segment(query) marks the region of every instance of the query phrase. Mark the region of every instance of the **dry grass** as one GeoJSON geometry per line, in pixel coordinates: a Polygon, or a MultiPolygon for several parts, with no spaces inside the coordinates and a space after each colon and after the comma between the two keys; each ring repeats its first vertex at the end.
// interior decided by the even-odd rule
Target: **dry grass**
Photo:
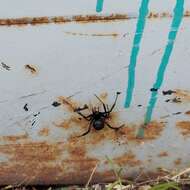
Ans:
{"type": "Polygon", "coordinates": [[[190,168],[188,168],[178,173],[172,174],[168,174],[162,177],[158,177],[157,179],[152,180],[148,180],[139,182],[122,180],[123,179],[119,176],[122,170],[122,168],[117,168],[113,165],[112,161],[108,159],[108,161],[112,167],[113,171],[117,178],[115,182],[107,184],[100,184],[90,185],[91,180],[93,176],[96,171],[98,164],[95,166],[90,176],[89,175],[89,179],[84,187],[78,186],[53,186],[53,185],[49,187],[45,186],[20,186],[22,185],[14,186],[10,185],[3,187],[0,188],[2,190],[190,190],[190,168]]]}

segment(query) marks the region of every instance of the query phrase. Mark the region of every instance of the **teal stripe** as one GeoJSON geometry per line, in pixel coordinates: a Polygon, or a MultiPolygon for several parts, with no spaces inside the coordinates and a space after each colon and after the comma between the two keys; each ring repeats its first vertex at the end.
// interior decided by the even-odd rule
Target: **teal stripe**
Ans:
{"type": "Polygon", "coordinates": [[[139,10],[139,15],[137,23],[136,30],[133,42],[133,46],[130,58],[130,62],[128,70],[128,82],[127,93],[125,101],[125,108],[127,108],[130,106],[132,99],[133,92],[135,84],[135,70],[137,59],[138,54],[139,52],[139,48],[142,38],[145,25],[146,21],[146,17],[148,13],[148,10],[149,0],[142,0],[140,9],[139,10]]]}
{"type": "MultiPolygon", "coordinates": [[[[156,81],[153,86],[154,89],[158,89],[159,90],[163,82],[164,78],[165,71],[168,64],[169,63],[169,59],[171,55],[173,49],[175,38],[176,40],[177,33],[183,18],[184,6],[184,0],[176,0],[176,5],[174,9],[174,16],[172,22],[171,28],[168,37],[168,42],[160,64],[158,72],[156,81]]],[[[149,103],[146,114],[145,119],[145,124],[149,123],[151,121],[153,110],[155,106],[157,101],[157,97],[158,91],[153,91],[150,98],[149,103]]]]}
{"type": "Polygon", "coordinates": [[[97,0],[96,8],[96,12],[101,12],[103,9],[103,4],[104,0],[97,0]]]}

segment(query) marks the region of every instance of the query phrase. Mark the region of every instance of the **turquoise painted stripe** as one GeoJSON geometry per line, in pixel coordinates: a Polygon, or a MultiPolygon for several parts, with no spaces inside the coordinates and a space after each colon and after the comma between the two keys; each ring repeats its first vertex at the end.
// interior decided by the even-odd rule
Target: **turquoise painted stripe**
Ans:
{"type": "Polygon", "coordinates": [[[103,6],[104,0],[97,0],[96,8],[96,12],[101,12],[103,10],[103,6]]]}
{"type": "Polygon", "coordinates": [[[136,30],[133,42],[133,47],[131,52],[129,68],[128,69],[128,84],[126,97],[125,102],[125,108],[127,108],[130,106],[132,99],[133,92],[135,84],[135,69],[137,61],[138,53],[139,53],[139,49],[142,38],[145,25],[146,21],[146,17],[148,13],[148,10],[149,0],[142,0],[141,5],[139,11],[139,15],[137,23],[136,30]]]}
{"type": "MultiPolygon", "coordinates": [[[[168,42],[166,46],[165,51],[162,58],[160,66],[158,71],[156,80],[153,86],[154,89],[158,89],[159,90],[162,84],[164,79],[164,75],[166,70],[167,64],[168,66],[169,61],[173,48],[174,44],[177,34],[178,31],[183,18],[184,6],[184,0],[176,0],[176,5],[174,9],[174,16],[172,22],[171,28],[168,37],[168,42]]],[[[145,124],[149,123],[151,120],[153,111],[157,101],[157,97],[158,91],[153,91],[150,98],[148,108],[147,106],[147,110],[145,118],[145,124]]]]}

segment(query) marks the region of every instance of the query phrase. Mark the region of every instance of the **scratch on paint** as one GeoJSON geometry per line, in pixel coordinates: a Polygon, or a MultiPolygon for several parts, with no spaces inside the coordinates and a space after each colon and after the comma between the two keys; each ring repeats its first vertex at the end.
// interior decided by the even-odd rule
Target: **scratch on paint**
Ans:
{"type": "MultiPolygon", "coordinates": [[[[172,22],[171,28],[168,37],[168,42],[165,48],[165,51],[163,55],[159,69],[157,73],[157,77],[155,82],[153,86],[153,88],[158,89],[160,89],[164,79],[164,74],[167,66],[169,62],[169,59],[171,55],[178,30],[182,21],[184,9],[184,0],[177,0],[176,3],[176,5],[174,9],[174,16],[172,22]]],[[[157,99],[157,97],[158,91],[152,91],[147,110],[145,118],[145,124],[149,123],[151,120],[152,115],[157,99]]]]}
{"type": "Polygon", "coordinates": [[[103,4],[104,0],[97,0],[96,8],[96,12],[101,12],[103,9],[103,4]]]}
{"type": "Polygon", "coordinates": [[[146,21],[146,18],[148,14],[148,10],[149,0],[142,0],[141,6],[139,10],[139,15],[138,19],[137,24],[135,35],[133,42],[133,46],[130,58],[130,61],[128,73],[128,82],[127,93],[125,103],[125,108],[127,108],[130,106],[132,98],[133,91],[135,83],[135,70],[137,59],[138,54],[139,52],[139,48],[142,38],[145,25],[146,21]]]}

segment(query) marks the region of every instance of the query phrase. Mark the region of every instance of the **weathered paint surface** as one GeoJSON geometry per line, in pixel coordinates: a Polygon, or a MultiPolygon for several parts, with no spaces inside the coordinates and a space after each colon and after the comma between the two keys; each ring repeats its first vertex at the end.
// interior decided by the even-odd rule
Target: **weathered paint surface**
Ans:
{"type": "Polygon", "coordinates": [[[33,1],[25,2],[24,0],[11,2],[7,0],[1,4],[0,11],[0,82],[0,122],[0,184],[86,184],[94,168],[97,167],[91,183],[110,181],[114,180],[115,176],[108,158],[117,166],[123,168],[122,173],[123,179],[135,178],[141,174],[142,178],[150,178],[165,174],[160,168],[168,170],[179,169],[189,166],[190,155],[189,151],[190,137],[190,104],[189,67],[188,61],[190,54],[189,44],[190,22],[190,0],[135,0],[131,3],[131,0],[93,0],[63,1],[38,0],[37,4],[33,1]],[[81,111],[86,116],[92,113],[92,108],[97,107],[102,111],[104,110],[102,103],[96,98],[95,93],[110,109],[115,99],[116,92],[121,92],[115,107],[106,120],[113,127],[124,126],[118,130],[112,130],[107,126],[98,131],[92,128],[87,135],[80,137],[89,127],[89,122],[76,112],[77,108],[90,107],[81,111]]]}

